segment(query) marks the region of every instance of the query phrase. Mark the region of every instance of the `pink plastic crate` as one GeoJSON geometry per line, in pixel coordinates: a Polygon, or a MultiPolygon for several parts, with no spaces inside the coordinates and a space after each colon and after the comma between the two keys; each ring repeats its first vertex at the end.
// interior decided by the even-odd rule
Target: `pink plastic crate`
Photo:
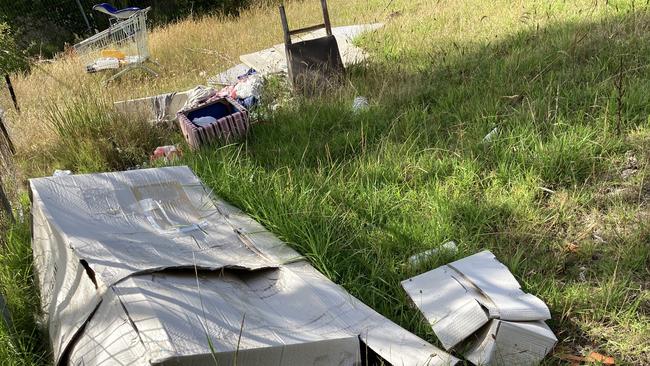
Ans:
{"type": "Polygon", "coordinates": [[[234,100],[228,97],[213,97],[204,103],[196,107],[179,111],[177,114],[178,123],[185,138],[192,149],[196,149],[203,145],[214,143],[228,143],[245,137],[250,129],[250,124],[248,112],[245,108],[234,100]],[[194,118],[211,116],[217,120],[209,125],[200,126],[192,122],[194,118]]]}

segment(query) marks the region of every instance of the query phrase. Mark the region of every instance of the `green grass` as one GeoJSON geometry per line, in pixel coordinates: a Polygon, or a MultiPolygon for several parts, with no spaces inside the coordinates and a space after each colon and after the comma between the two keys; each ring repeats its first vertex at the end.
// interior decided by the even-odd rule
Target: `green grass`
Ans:
{"type": "Polygon", "coordinates": [[[9,319],[0,318],[0,365],[40,365],[49,363],[46,343],[43,342],[44,336],[37,324],[40,309],[35,280],[32,270],[32,258],[29,221],[13,224],[0,239],[0,294],[5,300],[5,304],[9,319]]]}
{"type": "Polygon", "coordinates": [[[560,338],[559,352],[579,353],[584,348],[615,355],[620,363],[649,364],[650,330],[648,283],[649,246],[647,161],[649,139],[648,106],[643,100],[650,80],[647,68],[649,18],[645,12],[604,17],[596,21],[554,24],[501,39],[486,45],[465,44],[441,66],[425,52],[402,54],[394,61],[388,48],[376,48],[378,62],[365,70],[353,70],[349,88],[317,100],[302,100],[274,114],[269,124],[258,125],[246,143],[213,151],[206,149],[186,160],[207,184],[257,218],[310,259],[318,269],[380,312],[434,343],[435,338],[409,303],[398,282],[408,277],[486,248],[509,266],[527,290],[547,301],[553,313],[552,326],[560,338]],[[449,240],[459,242],[460,252],[453,258],[442,256],[419,268],[408,268],[407,257],[449,240]],[[643,161],[640,171],[627,182],[619,178],[627,150],[643,161]],[[369,97],[373,105],[368,112],[353,114],[348,110],[356,92],[369,97]],[[615,79],[623,71],[625,88],[622,105],[617,105],[615,79]],[[639,193],[635,199],[623,199],[605,192],[622,187],[639,193]],[[496,125],[500,133],[489,143],[481,141],[496,125]],[[620,35],[610,42],[610,28],[621,29],[620,35]],[[622,116],[618,133],[617,110],[620,106],[622,116]],[[517,103],[504,96],[523,95],[517,103]],[[566,249],[576,243],[577,252],[566,249]],[[597,242],[594,233],[606,241],[597,242]]]}
{"type": "MultiPolygon", "coordinates": [[[[247,142],[185,154],[185,162],[218,194],[243,209],[307,257],[315,267],[373,308],[433,343],[437,340],[399,286],[401,280],[483,249],[491,249],[512,271],[526,290],[542,298],[552,310],[551,326],[560,340],[555,353],[581,354],[592,350],[615,356],[618,364],[650,365],[650,167],[650,107],[647,96],[650,89],[650,14],[645,6],[630,2],[548,2],[442,3],[396,1],[387,9],[386,2],[370,1],[371,12],[402,12],[383,29],[358,41],[373,55],[368,66],[351,68],[345,85],[315,98],[294,98],[273,112],[265,113],[266,123],[256,124],[247,142]],[[454,257],[445,253],[414,269],[406,265],[408,257],[449,240],[458,242],[460,250],[454,257]],[[367,96],[371,103],[369,110],[353,114],[350,109],[355,94],[367,96]],[[621,176],[630,156],[637,158],[636,173],[624,180],[621,176]],[[499,132],[489,143],[482,138],[496,126],[499,132]]],[[[120,161],[102,150],[85,149],[90,159],[36,156],[32,174],[54,166],[82,171],[113,169],[147,160],[144,147],[120,161]]],[[[157,131],[143,142],[144,126],[120,135],[121,150],[179,138],[157,131]]],[[[97,133],[74,136],[61,151],[71,151],[75,145],[108,138],[125,122],[110,116],[97,133]]],[[[66,105],[53,121],[74,121],[73,127],[96,113],[82,111],[96,102],[81,101],[75,109],[66,105]]],[[[31,340],[30,324],[23,324],[18,340],[31,340]]],[[[19,249],[8,249],[7,253],[24,253],[28,245],[26,233],[19,249]]],[[[6,279],[23,289],[30,282],[6,279]]],[[[34,309],[16,310],[24,318],[34,309]]],[[[12,360],[19,364],[23,356],[16,353],[12,360]]],[[[548,363],[561,363],[552,355],[548,363]]]]}

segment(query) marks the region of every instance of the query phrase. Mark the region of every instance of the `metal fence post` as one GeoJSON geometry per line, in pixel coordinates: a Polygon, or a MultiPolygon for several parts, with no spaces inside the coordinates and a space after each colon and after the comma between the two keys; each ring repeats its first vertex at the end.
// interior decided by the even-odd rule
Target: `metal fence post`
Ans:
{"type": "Polygon", "coordinates": [[[17,111],[20,111],[14,89],[13,88],[9,74],[5,74],[5,81],[12,99],[14,106],[17,111]]]}

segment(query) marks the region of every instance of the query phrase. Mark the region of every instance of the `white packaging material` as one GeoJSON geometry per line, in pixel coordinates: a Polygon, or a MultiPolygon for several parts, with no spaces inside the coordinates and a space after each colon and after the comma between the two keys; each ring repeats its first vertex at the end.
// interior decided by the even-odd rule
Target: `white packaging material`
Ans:
{"type": "Polygon", "coordinates": [[[69,170],[62,170],[56,169],[53,173],[52,177],[53,176],[55,177],[59,176],[70,175],[73,173],[69,170]]]}
{"type": "Polygon", "coordinates": [[[476,365],[505,366],[513,365],[524,366],[531,366],[540,364],[544,358],[553,348],[557,342],[557,338],[550,329],[543,321],[529,322],[511,322],[494,319],[477,334],[476,338],[471,341],[464,355],[468,360],[476,365]]]}
{"type": "Polygon", "coordinates": [[[95,70],[115,69],[119,68],[119,59],[111,57],[107,58],[103,58],[95,60],[93,66],[95,70]]]}
{"type": "Polygon", "coordinates": [[[498,132],[498,127],[496,127],[489,132],[489,133],[485,135],[482,141],[484,143],[486,143],[492,141],[493,138],[496,137],[499,131],[498,132]]]}
{"type": "Polygon", "coordinates": [[[483,251],[476,254],[451,263],[448,266],[454,269],[479,290],[480,295],[475,297],[489,312],[491,318],[514,321],[527,321],[546,320],[551,318],[550,312],[546,304],[540,299],[533,295],[524,293],[521,289],[519,283],[505,265],[499,262],[491,252],[483,251]]]}
{"type": "Polygon", "coordinates": [[[413,302],[432,326],[435,334],[446,349],[450,349],[468,337],[489,321],[486,313],[475,299],[469,294],[464,286],[455,279],[456,273],[450,268],[445,265],[425,274],[411,278],[402,282],[403,287],[413,302]]]}
{"type": "Polygon", "coordinates": [[[353,112],[357,112],[362,111],[367,109],[369,105],[367,98],[366,98],[362,96],[356,96],[353,102],[352,109],[353,112]]]}
{"type": "Polygon", "coordinates": [[[213,88],[200,85],[184,92],[187,96],[187,100],[185,104],[181,109],[186,109],[193,108],[204,102],[216,94],[216,92],[213,88]]]}
{"type": "Polygon", "coordinates": [[[543,320],[550,319],[550,311],[544,302],[533,295],[524,293],[516,280],[507,267],[498,261],[490,251],[484,251],[403,281],[402,285],[413,302],[431,325],[434,332],[447,351],[467,340],[472,344],[464,354],[472,363],[484,365],[524,365],[538,363],[553,347],[557,340],[543,320]]]}
{"type": "Polygon", "coordinates": [[[260,98],[261,93],[263,85],[263,77],[257,74],[253,74],[248,76],[243,80],[237,83],[234,88],[237,98],[241,99],[245,99],[251,97],[260,98]]]}
{"type": "Polygon", "coordinates": [[[29,180],[32,196],[34,265],[56,364],[90,365],[184,365],[231,364],[236,359],[238,365],[359,365],[365,346],[392,365],[454,365],[458,360],[388,320],[330,281],[293,250],[240,210],[213,196],[187,167],[167,167],[114,173],[51,177],[29,180]]]}

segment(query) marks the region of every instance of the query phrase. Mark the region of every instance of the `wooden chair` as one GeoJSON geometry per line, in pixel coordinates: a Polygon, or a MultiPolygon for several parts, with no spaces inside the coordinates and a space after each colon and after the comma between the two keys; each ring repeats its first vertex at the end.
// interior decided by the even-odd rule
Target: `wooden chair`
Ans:
{"type": "Polygon", "coordinates": [[[323,23],[290,31],[285,11],[284,5],[279,6],[280,15],[284,34],[286,54],[289,78],[294,88],[305,91],[313,91],[313,88],[323,87],[323,82],[330,82],[339,78],[344,73],[344,67],[336,39],[332,34],[326,0],[321,0],[323,23]],[[326,36],[293,43],[291,36],[318,30],[325,28],[326,36]]]}

